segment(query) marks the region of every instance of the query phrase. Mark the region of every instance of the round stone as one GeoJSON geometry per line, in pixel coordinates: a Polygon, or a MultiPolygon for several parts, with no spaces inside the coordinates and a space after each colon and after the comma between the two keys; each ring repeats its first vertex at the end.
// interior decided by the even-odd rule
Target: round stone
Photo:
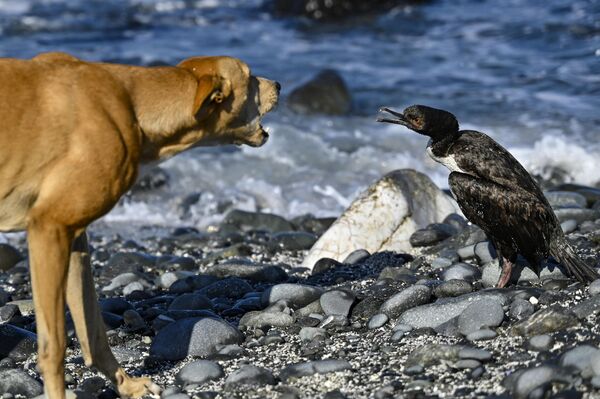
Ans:
{"type": "Polygon", "coordinates": [[[202,384],[208,381],[215,380],[222,378],[224,374],[222,367],[218,364],[212,361],[204,360],[199,360],[188,364],[181,369],[175,378],[181,385],[198,384],[202,384]]]}
{"type": "Polygon", "coordinates": [[[499,326],[502,322],[504,318],[504,311],[501,303],[492,299],[481,299],[469,305],[460,315],[458,319],[458,328],[461,333],[466,336],[485,327],[489,327],[493,328],[499,326]]]}
{"type": "Polygon", "coordinates": [[[225,386],[240,385],[252,385],[256,386],[265,385],[275,385],[275,379],[270,370],[252,365],[245,365],[232,373],[228,376],[225,382],[225,386]]]}
{"type": "Polygon", "coordinates": [[[167,325],[161,329],[155,337],[150,348],[150,354],[155,357],[167,360],[175,361],[180,360],[188,356],[207,357],[217,352],[216,345],[239,344],[243,339],[243,335],[235,328],[223,320],[214,318],[184,318],[176,321],[167,325]]]}
{"type": "Polygon", "coordinates": [[[540,351],[546,351],[551,349],[554,344],[554,339],[550,335],[545,334],[541,335],[537,335],[532,337],[528,340],[528,346],[530,350],[542,352],[540,351]]]}
{"type": "Polygon", "coordinates": [[[422,304],[428,303],[431,297],[431,288],[423,285],[413,285],[399,292],[388,299],[381,305],[380,312],[385,314],[392,318],[396,318],[406,310],[422,304]]]}
{"type": "Polygon", "coordinates": [[[476,267],[472,265],[465,263],[458,263],[451,266],[444,270],[441,277],[444,281],[455,280],[475,281],[481,277],[481,271],[476,267]]]}
{"type": "Polygon", "coordinates": [[[320,297],[320,301],[321,307],[326,315],[344,316],[348,316],[350,309],[356,298],[356,296],[351,291],[338,289],[325,292],[320,297]]]}
{"type": "Polygon", "coordinates": [[[387,315],[383,313],[379,313],[371,317],[371,318],[368,323],[368,328],[371,329],[375,329],[383,326],[389,319],[387,315]]]}

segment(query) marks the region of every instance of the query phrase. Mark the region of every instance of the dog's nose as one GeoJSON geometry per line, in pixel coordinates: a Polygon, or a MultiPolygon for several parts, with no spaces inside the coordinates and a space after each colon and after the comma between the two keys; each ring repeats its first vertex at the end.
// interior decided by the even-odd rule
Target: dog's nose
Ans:
{"type": "Polygon", "coordinates": [[[281,90],[281,85],[280,83],[276,81],[275,84],[276,89],[279,94],[281,90]]]}

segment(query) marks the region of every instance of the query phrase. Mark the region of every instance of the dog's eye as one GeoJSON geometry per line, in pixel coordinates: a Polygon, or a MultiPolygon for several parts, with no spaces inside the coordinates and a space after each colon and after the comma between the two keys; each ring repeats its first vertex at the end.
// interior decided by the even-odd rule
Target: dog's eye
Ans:
{"type": "Polygon", "coordinates": [[[224,99],[224,94],[220,91],[216,91],[211,96],[213,101],[217,103],[222,103],[224,99]]]}

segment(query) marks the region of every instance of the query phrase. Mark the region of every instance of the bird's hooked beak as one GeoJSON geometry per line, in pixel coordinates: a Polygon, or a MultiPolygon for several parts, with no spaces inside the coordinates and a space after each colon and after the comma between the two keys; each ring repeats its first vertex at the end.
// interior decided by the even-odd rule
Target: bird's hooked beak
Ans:
{"type": "Polygon", "coordinates": [[[377,122],[381,122],[397,124],[405,126],[412,129],[413,127],[411,123],[405,118],[403,114],[395,111],[387,107],[383,107],[379,109],[379,112],[385,112],[392,115],[395,118],[380,116],[377,118],[377,122]]]}

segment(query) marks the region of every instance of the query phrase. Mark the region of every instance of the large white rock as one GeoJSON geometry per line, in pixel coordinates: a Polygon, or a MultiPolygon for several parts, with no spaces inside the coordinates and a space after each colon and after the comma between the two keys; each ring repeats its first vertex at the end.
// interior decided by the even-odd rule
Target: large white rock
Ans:
{"type": "Polygon", "coordinates": [[[461,213],[454,200],[439,189],[426,175],[411,169],[403,169],[391,172],[379,180],[362,193],[312,247],[304,261],[302,266],[311,269],[318,260],[325,257],[342,261],[355,249],[365,249],[372,253],[386,250],[409,253],[412,248],[408,239],[414,231],[432,223],[441,222],[449,213],[461,213]]]}

